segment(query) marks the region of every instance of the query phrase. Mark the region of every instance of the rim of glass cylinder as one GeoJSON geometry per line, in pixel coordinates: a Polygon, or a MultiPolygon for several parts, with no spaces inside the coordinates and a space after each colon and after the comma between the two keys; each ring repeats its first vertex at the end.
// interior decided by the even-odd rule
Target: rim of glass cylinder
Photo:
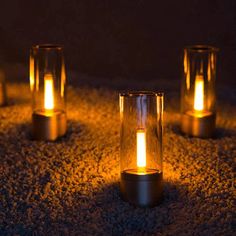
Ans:
{"type": "Polygon", "coordinates": [[[32,47],[33,49],[48,50],[56,49],[61,50],[63,49],[63,46],[59,44],[36,44],[38,45],[33,45],[32,47]]]}
{"type": "Polygon", "coordinates": [[[186,46],[185,49],[191,52],[207,53],[210,52],[218,52],[219,50],[219,48],[213,46],[207,45],[189,45],[191,46],[186,46]]]}
{"type": "Polygon", "coordinates": [[[164,95],[164,93],[163,92],[159,92],[145,91],[130,91],[126,92],[122,92],[118,95],[125,97],[136,97],[146,95],[146,96],[150,96],[163,97],[164,95]]]}

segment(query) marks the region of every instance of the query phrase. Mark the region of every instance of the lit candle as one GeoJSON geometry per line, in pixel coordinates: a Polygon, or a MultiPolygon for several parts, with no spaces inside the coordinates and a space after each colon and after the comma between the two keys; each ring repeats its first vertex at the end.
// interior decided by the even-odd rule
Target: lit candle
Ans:
{"type": "Polygon", "coordinates": [[[195,80],[194,87],[194,101],[193,110],[190,110],[185,113],[189,115],[192,116],[197,117],[199,118],[208,116],[212,114],[211,112],[207,111],[204,107],[204,76],[200,74],[201,75],[197,75],[195,80]]]}
{"type": "Polygon", "coordinates": [[[66,129],[66,122],[65,113],[64,113],[59,110],[55,109],[54,87],[54,84],[53,75],[47,72],[44,76],[44,108],[33,113],[33,134],[35,139],[46,140],[50,140],[52,141],[65,134],[66,129]]]}
{"type": "Polygon", "coordinates": [[[205,109],[204,102],[205,102],[204,95],[204,76],[200,74],[196,76],[196,77],[194,85],[194,92],[193,109],[191,110],[186,111],[186,112],[182,117],[182,123],[181,127],[183,132],[191,135],[204,138],[204,137],[208,137],[211,135],[212,131],[214,128],[215,121],[215,117],[213,113],[205,109]]]}
{"type": "Polygon", "coordinates": [[[51,114],[53,112],[54,106],[54,101],[53,84],[53,76],[50,74],[46,74],[44,77],[44,107],[47,114],[51,114]]]}
{"type": "Polygon", "coordinates": [[[31,51],[30,54],[29,69],[29,74],[30,78],[29,76],[30,88],[31,93],[34,89],[34,81],[35,83],[34,78],[34,64],[33,51],[31,51]]]}
{"type": "Polygon", "coordinates": [[[200,74],[198,75],[197,75],[195,80],[194,87],[194,93],[193,106],[193,110],[189,110],[185,113],[191,116],[197,117],[199,118],[211,115],[212,113],[204,109],[204,76],[200,74]]]}
{"type": "Polygon", "coordinates": [[[185,49],[184,54],[185,56],[183,69],[184,71],[184,77],[181,96],[181,108],[182,112],[181,121],[181,128],[182,132],[192,136],[200,137],[204,138],[211,137],[215,128],[215,120],[216,116],[215,111],[215,105],[214,107],[215,99],[214,88],[215,72],[211,72],[215,70],[215,60],[213,66],[211,58],[213,56],[215,59],[216,49],[211,47],[205,46],[194,46],[185,49]],[[186,65],[188,65],[187,70],[188,73],[186,73],[186,65]]]}
{"type": "Polygon", "coordinates": [[[47,73],[44,76],[44,109],[40,110],[39,110],[33,114],[33,125],[34,131],[33,131],[35,139],[50,140],[54,140],[61,136],[65,133],[66,129],[66,123],[65,114],[63,113],[59,110],[55,109],[54,86],[53,74],[47,73]]]}
{"type": "Polygon", "coordinates": [[[203,75],[197,75],[196,78],[195,82],[194,97],[194,110],[199,112],[203,111],[204,107],[204,79],[203,75]]]}
{"type": "Polygon", "coordinates": [[[145,169],[146,165],[146,138],[145,131],[140,129],[141,130],[137,130],[137,135],[136,133],[137,141],[137,163],[138,171],[139,173],[143,173],[145,169]]]}
{"type": "Polygon", "coordinates": [[[157,123],[157,113],[162,122],[162,111],[163,95],[159,95],[149,92],[144,92],[140,94],[132,93],[125,95],[120,95],[120,110],[121,114],[120,117],[123,124],[121,131],[121,155],[121,191],[123,199],[138,206],[153,206],[158,204],[162,198],[162,162],[161,158],[162,152],[161,153],[162,135],[160,126],[156,134],[151,130],[157,130],[157,125],[161,126],[163,123],[157,123]],[[137,124],[137,128],[133,126],[129,123],[129,119],[132,119],[131,123],[135,122],[132,118],[131,111],[136,111],[137,124]]]}
{"type": "Polygon", "coordinates": [[[65,79],[66,79],[65,75],[64,60],[62,56],[62,47],[57,45],[38,45],[32,48],[30,64],[30,86],[32,90],[33,94],[33,100],[32,129],[33,138],[37,140],[44,140],[53,141],[62,136],[66,133],[66,123],[65,100],[64,93],[65,79]],[[37,67],[33,66],[34,63],[36,63],[37,67]],[[58,63],[58,60],[61,60],[61,63],[58,63]],[[45,60],[41,60],[43,56],[45,60]]]}

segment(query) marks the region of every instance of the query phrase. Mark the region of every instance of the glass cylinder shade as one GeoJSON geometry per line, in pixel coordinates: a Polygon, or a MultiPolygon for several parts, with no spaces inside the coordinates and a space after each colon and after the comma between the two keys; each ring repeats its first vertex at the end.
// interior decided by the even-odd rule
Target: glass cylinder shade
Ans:
{"type": "Polygon", "coordinates": [[[66,122],[65,99],[65,87],[66,79],[64,59],[63,51],[63,47],[58,45],[38,45],[31,48],[30,57],[30,88],[32,92],[33,100],[33,114],[32,118],[33,122],[33,135],[35,139],[50,140],[54,140],[61,136],[65,134],[66,130],[66,122]]]}
{"type": "Polygon", "coordinates": [[[188,47],[184,48],[183,69],[183,76],[181,90],[181,111],[182,115],[181,119],[181,130],[188,135],[200,137],[204,138],[211,137],[215,129],[216,109],[215,81],[216,77],[216,65],[217,55],[218,49],[210,46],[200,45],[188,47]]]}
{"type": "Polygon", "coordinates": [[[152,206],[157,204],[160,202],[162,194],[162,128],[163,106],[163,93],[143,92],[130,92],[120,94],[120,115],[121,121],[120,144],[120,160],[121,182],[121,192],[124,199],[136,205],[145,206],[152,206]]]}

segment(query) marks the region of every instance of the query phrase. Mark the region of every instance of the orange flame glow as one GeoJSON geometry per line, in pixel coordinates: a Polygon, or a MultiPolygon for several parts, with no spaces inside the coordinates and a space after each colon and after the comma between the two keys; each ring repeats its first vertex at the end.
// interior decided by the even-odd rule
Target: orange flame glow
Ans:
{"type": "Polygon", "coordinates": [[[194,99],[194,110],[198,111],[202,111],[204,108],[204,79],[203,75],[197,75],[196,78],[195,82],[194,99]]]}
{"type": "Polygon", "coordinates": [[[53,76],[50,74],[45,74],[44,81],[44,108],[47,110],[53,110],[54,108],[54,103],[53,86],[53,76]]]}
{"type": "Polygon", "coordinates": [[[140,168],[145,168],[146,166],[146,135],[144,130],[137,130],[137,167],[140,168]]]}

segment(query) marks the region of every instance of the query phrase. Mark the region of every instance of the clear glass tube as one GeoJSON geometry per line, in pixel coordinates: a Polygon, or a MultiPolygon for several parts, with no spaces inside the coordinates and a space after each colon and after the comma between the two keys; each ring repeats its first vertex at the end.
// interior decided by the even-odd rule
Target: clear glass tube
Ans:
{"type": "Polygon", "coordinates": [[[40,139],[53,140],[61,136],[65,133],[66,128],[65,127],[66,118],[65,103],[65,87],[66,79],[64,59],[63,51],[63,47],[58,45],[36,45],[31,48],[30,57],[30,88],[32,92],[33,98],[33,132],[36,139],[40,139]],[[39,126],[42,126],[41,132],[39,126]]]}
{"type": "Polygon", "coordinates": [[[121,121],[120,144],[120,161],[121,183],[121,189],[124,199],[132,203],[145,206],[154,205],[160,200],[162,185],[162,128],[163,106],[163,93],[143,92],[131,92],[129,93],[124,93],[120,94],[120,115],[121,121]],[[132,192],[137,192],[135,198],[130,192],[132,188],[132,192]],[[141,196],[138,192],[143,189],[141,196]],[[130,187],[130,181],[132,182],[130,187]]]}
{"type": "Polygon", "coordinates": [[[218,49],[210,46],[200,45],[193,46],[184,48],[183,69],[183,76],[181,90],[181,109],[182,117],[181,126],[183,132],[194,136],[205,137],[211,136],[214,129],[215,124],[216,106],[215,83],[216,75],[216,65],[217,55],[218,49]]]}
{"type": "Polygon", "coordinates": [[[66,80],[64,60],[64,56],[63,47],[58,45],[36,45],[31,48],[30,59],[30,86],[33,93],[33,111],[41,110],[45,110],[45,106],[46,92],[50,93],[50,89],[46,90],[45,85],[51,83],[52,87],[53,99],[53,108],[57,110],[65,111],[65,84],[66,80]]]}

